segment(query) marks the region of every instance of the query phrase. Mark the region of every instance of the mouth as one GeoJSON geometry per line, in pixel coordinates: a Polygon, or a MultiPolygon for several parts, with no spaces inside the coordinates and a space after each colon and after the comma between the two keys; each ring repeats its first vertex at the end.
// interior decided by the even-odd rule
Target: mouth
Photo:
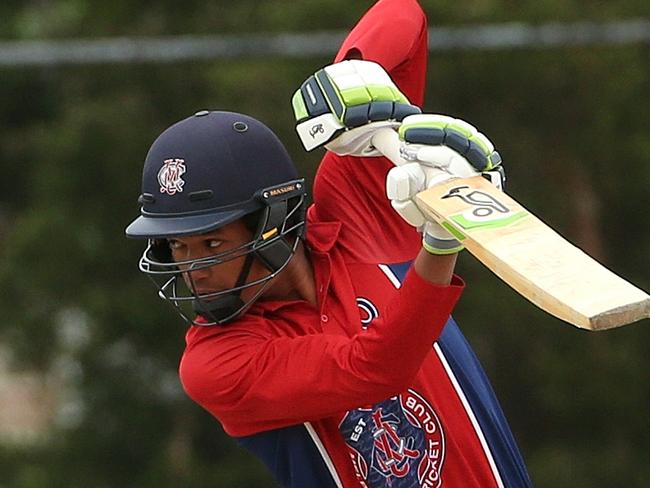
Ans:
{"type": "Polygon", "coordinates": [[[220,292],[219,291],[219,290],[204,288],[195,288],[194,291],[197,295],[208,295],[212,294],[220,292]]]}
{"type": "Polygon", "coordinates": [[[220,291],[219,289],[214,287],[207,283],[202,283],[192,282],[185,279],[185,284],[190,292],[196,295],[208,295],[216,293],[220,291]]]}

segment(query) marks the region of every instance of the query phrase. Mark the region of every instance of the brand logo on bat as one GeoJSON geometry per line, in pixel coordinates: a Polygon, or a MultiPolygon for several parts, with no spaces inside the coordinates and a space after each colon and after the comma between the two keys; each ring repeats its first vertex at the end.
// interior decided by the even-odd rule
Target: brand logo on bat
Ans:
{"type": "Polygon", "coordinates": [[[465,185],[451,188],[441,199],[458,198],[472,207],[466,211],[449,217],[449,219],[453,221],[465,229],[502,227],[510,225],[529,215],[526,211],[514,212],[491,194],[478,190],[474,190],[465,185]]]}
{"type": "Polygon", "coordinates": [[[477,190],[473,190],[464,194],[462,191],[470,188],[467,186],[453,187],[441,198],[444,199],[456,197],[461,198],[464,202],[477,207],[471,212],[478,217],[485,217],[491,215],[493,212],[508,213],[509,209],[490,194],[477,190]]]}
{"type": "Polygon", "coordinates": [[[185,163],[183,159],[174,158],[165,160],[161,168],[158,173],[157,178],[160,185],[160,192],[172,195],[183,191],[184,181],[181,177],[186,171],[185,163]]]}
{"type": "Polygon", "coordinates": [[[403,394],[367,408],[360,408],[348,412],[338,427],[345,439],[356,474],[362,486],[414,486],[430,488],[438,488],[442,482],[442,472],[445,454],[445,439],[442,425],[435,412],[428,402],[416,392],[410,389],[403,394]]]}
{"type": "Polygon", "coordinates": [[[310,128],[309,133],[312,138],[315,138],[318,133],[322,134],[326,131],[324,129],[323,124],[316,124],[310,128]]]}

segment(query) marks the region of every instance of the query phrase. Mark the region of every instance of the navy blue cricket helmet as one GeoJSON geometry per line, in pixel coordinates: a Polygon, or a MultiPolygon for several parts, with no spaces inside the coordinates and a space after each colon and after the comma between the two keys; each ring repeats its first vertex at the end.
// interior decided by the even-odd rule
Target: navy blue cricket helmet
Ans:
{"type": "Polygon", "coordinates": [[[304,180],[300,178],[283,144],[267,126],[252,117],[237,113],[220,111],[200,111],[168,128],[155,140],[146,157],[140,198],[141,214],[126,229],[126,237],[148,239],[148,245],[140,260],[139,269],[152,278],[159,289],[159,295],[171,303],[187,321],[200,325],[224,324],[238,317],[261,295],[272,279],[287,265],[304,233],[306,197],[304,180]],[[244,217],[252,233],[251,241],[236,249],[183,263],[173,262],[167,238],[205,234],[244,217]],[[242,256],[246,257],[235,287],[210,293],[198,294],[191,279],[191,270],[213,266],[242,256]],[[247,278],[254,258],[260,260],[268,270],[268,275],[247,284],[247,278]],[[241,291],[250,287],[258,287],[253,297],[245,303],[240,297],[241,291]],[[203,318],[199,320],[190,317],[184,304],[191,304],[194,312],[203,318]]]}

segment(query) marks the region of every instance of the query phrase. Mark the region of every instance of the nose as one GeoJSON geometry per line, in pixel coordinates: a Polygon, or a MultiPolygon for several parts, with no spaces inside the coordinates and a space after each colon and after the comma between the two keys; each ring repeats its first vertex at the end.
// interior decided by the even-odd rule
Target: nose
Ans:
{"type": "Polygon", "coordinates": [[[187,252],[183,258],[183,260],[188,262],[188,264],[180,265],[178,266],[187,276],[191,276],[191,280],[196,284],[207,279],[210,274],[210,270],[209,263],[203,262],[195,263],[197,262],[192,263],[192,261],[206,257],[199,253],[187,252]]]}
{"type": "Polygon", "coordinates": [[[209,268],[204,268],[192,269],[188,266],[183,271],[183,276],[185,283],[191,290],[195,290],[201,293],[200,290],[207,286],[210,281],[210,272],[209,268]]]}
{"type": "Polygon", "coordinates": [[[199,265],[199,267],[193,268],[191,265],[187,270],[195,280],[207,277],[209,273],[209,269],[203,265],[199,265]]]}
{"type": "Polygon", "coordinates": [[[215,263],[209,258],[214,254],[205,248],[202,241],[197,243],[188,240],[174,250],[174,258],[177,263],[177,267],[182,273],[183,279],[189,288],[193,289],[212,288],[212,282],[214,279],[213,266],[215,263]]]}

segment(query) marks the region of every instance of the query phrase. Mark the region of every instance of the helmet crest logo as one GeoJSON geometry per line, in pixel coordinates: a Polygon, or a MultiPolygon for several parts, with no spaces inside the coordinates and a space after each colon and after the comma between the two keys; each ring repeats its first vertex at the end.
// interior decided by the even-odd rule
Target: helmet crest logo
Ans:
{"type": "Polygon", "coordinates": [[[178,192],[182,192],[185,182],[181,177],[186,171],[185,163],[184,159],[174,158],[165,160],[163,165],[159,171],[157,177],[160,187],[160,192],[172,195],[176,194],[178,192]]]}

